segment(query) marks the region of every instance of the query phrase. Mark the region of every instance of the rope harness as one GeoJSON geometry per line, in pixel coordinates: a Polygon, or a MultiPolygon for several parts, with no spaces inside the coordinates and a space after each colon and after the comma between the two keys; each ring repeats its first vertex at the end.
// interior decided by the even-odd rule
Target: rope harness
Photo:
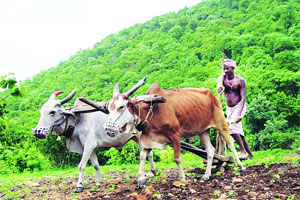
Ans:
{"type": "MultiPolygon", "coordinates": [[[[139,123],[138,122],[140,121],[141,113],[141,107],[140,105],[136,106],[138,107],[139,114],[138,112],[138,118],[135,123],[135,127],[138,131],[142,131],[146,126],[148,122],[149,116],[151,119],[153,116],[153,108],[154,106],[151,98],[151,103],[149,109],[147,113],[144,121],[139,123]],[[150,116],[151,114],[151,117],[150,116]]],[[[137,103],[139,103],[138,101],[137,103]]]]}
{"type": "Polygon", "coordinates": [[[80,117],[75,115],[71,115],[75,117],[75,119],[73,123],[69,123],[69,117],[63,114],[60,115],[62,115],[61,118],[60,118],[56,121],[54,123],[50,128],[50,134],[53,130],[54,126],[59,126],[63,124],[64,122],[65,124],[65,126],[62,134],[58,136],[57,140],[60,140],[60,136],[66,136],[64,137],[69,138],[73,135],[75,128],[76,123],[79,121],[80,117]],[[64,120],[60,123],[57,123],[62,119],[64,120]]]}

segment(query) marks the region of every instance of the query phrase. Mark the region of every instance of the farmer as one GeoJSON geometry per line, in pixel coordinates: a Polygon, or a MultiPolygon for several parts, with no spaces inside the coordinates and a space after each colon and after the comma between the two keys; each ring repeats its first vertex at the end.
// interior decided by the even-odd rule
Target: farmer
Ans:
{"type": "Polygon", "coordinates": [[[242,118],[245,114],[246,110],[245,97],[246,90],[245,81],[243,77],[234,74],[234,70],[236,66],[236,62],[233,60],[227,59],[223,61],[223,70],[224,74],[218,78],[217,85],[218,93],[222,93],[224,91],[227,108],[226,112],[227,114],[227,120],[229,124],[229,130],[230,134],[238,144],[241,152],[240,159],[252,158],[253,156],[250,149],[245,137],[242,125],[242,118]]]}

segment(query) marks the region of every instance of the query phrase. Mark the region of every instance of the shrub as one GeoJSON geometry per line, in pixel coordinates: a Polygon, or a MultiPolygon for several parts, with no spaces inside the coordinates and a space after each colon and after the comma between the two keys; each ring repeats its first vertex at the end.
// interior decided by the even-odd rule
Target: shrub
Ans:
{"type": "Polygon", "coordinates": [[[13,147],[4,146],[0,146],[3,150],[1,154],[0,155],[0,173],[14,172],[33,171],[48,169],[52,166],[49,160],[45,157],[38,151],[37,150],[35,146],[31,146],[27,141],[24,145],[24,146],[13,147]]]}
{"type": "Polygon", "coordinates": [[[106,164],[111,164],[115,165],[124,164],[131,164],[138,163],[139,161],[139,148],[137,144],[133,141],[129,141],[122,149],[122,151],[119,151],[115,148],[111,148],[104,153],[104,155],[108,157],[109,159],[106,164]]]}

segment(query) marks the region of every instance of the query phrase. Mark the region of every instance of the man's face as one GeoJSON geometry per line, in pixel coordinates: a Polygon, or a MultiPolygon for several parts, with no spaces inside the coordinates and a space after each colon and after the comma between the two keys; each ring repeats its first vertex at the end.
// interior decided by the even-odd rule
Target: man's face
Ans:
{"type": "Polygon", "coordinates": [[[224,71],[225,75],[230,75],[234,73],[234,67],[230,66],[224,65],[224,71]]]}

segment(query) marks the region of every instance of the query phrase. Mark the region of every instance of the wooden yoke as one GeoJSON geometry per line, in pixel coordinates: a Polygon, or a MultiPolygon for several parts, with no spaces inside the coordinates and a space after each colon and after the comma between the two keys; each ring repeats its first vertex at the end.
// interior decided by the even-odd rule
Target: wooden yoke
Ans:
{"type": "Polygon", "coordinates": [[[109,113],[107,107],[107,102],[100,102],[96,103],[85,98],[81,97],[80,96],[79,100],[91,106],[97,110],[107,114],[109,113]]]}

